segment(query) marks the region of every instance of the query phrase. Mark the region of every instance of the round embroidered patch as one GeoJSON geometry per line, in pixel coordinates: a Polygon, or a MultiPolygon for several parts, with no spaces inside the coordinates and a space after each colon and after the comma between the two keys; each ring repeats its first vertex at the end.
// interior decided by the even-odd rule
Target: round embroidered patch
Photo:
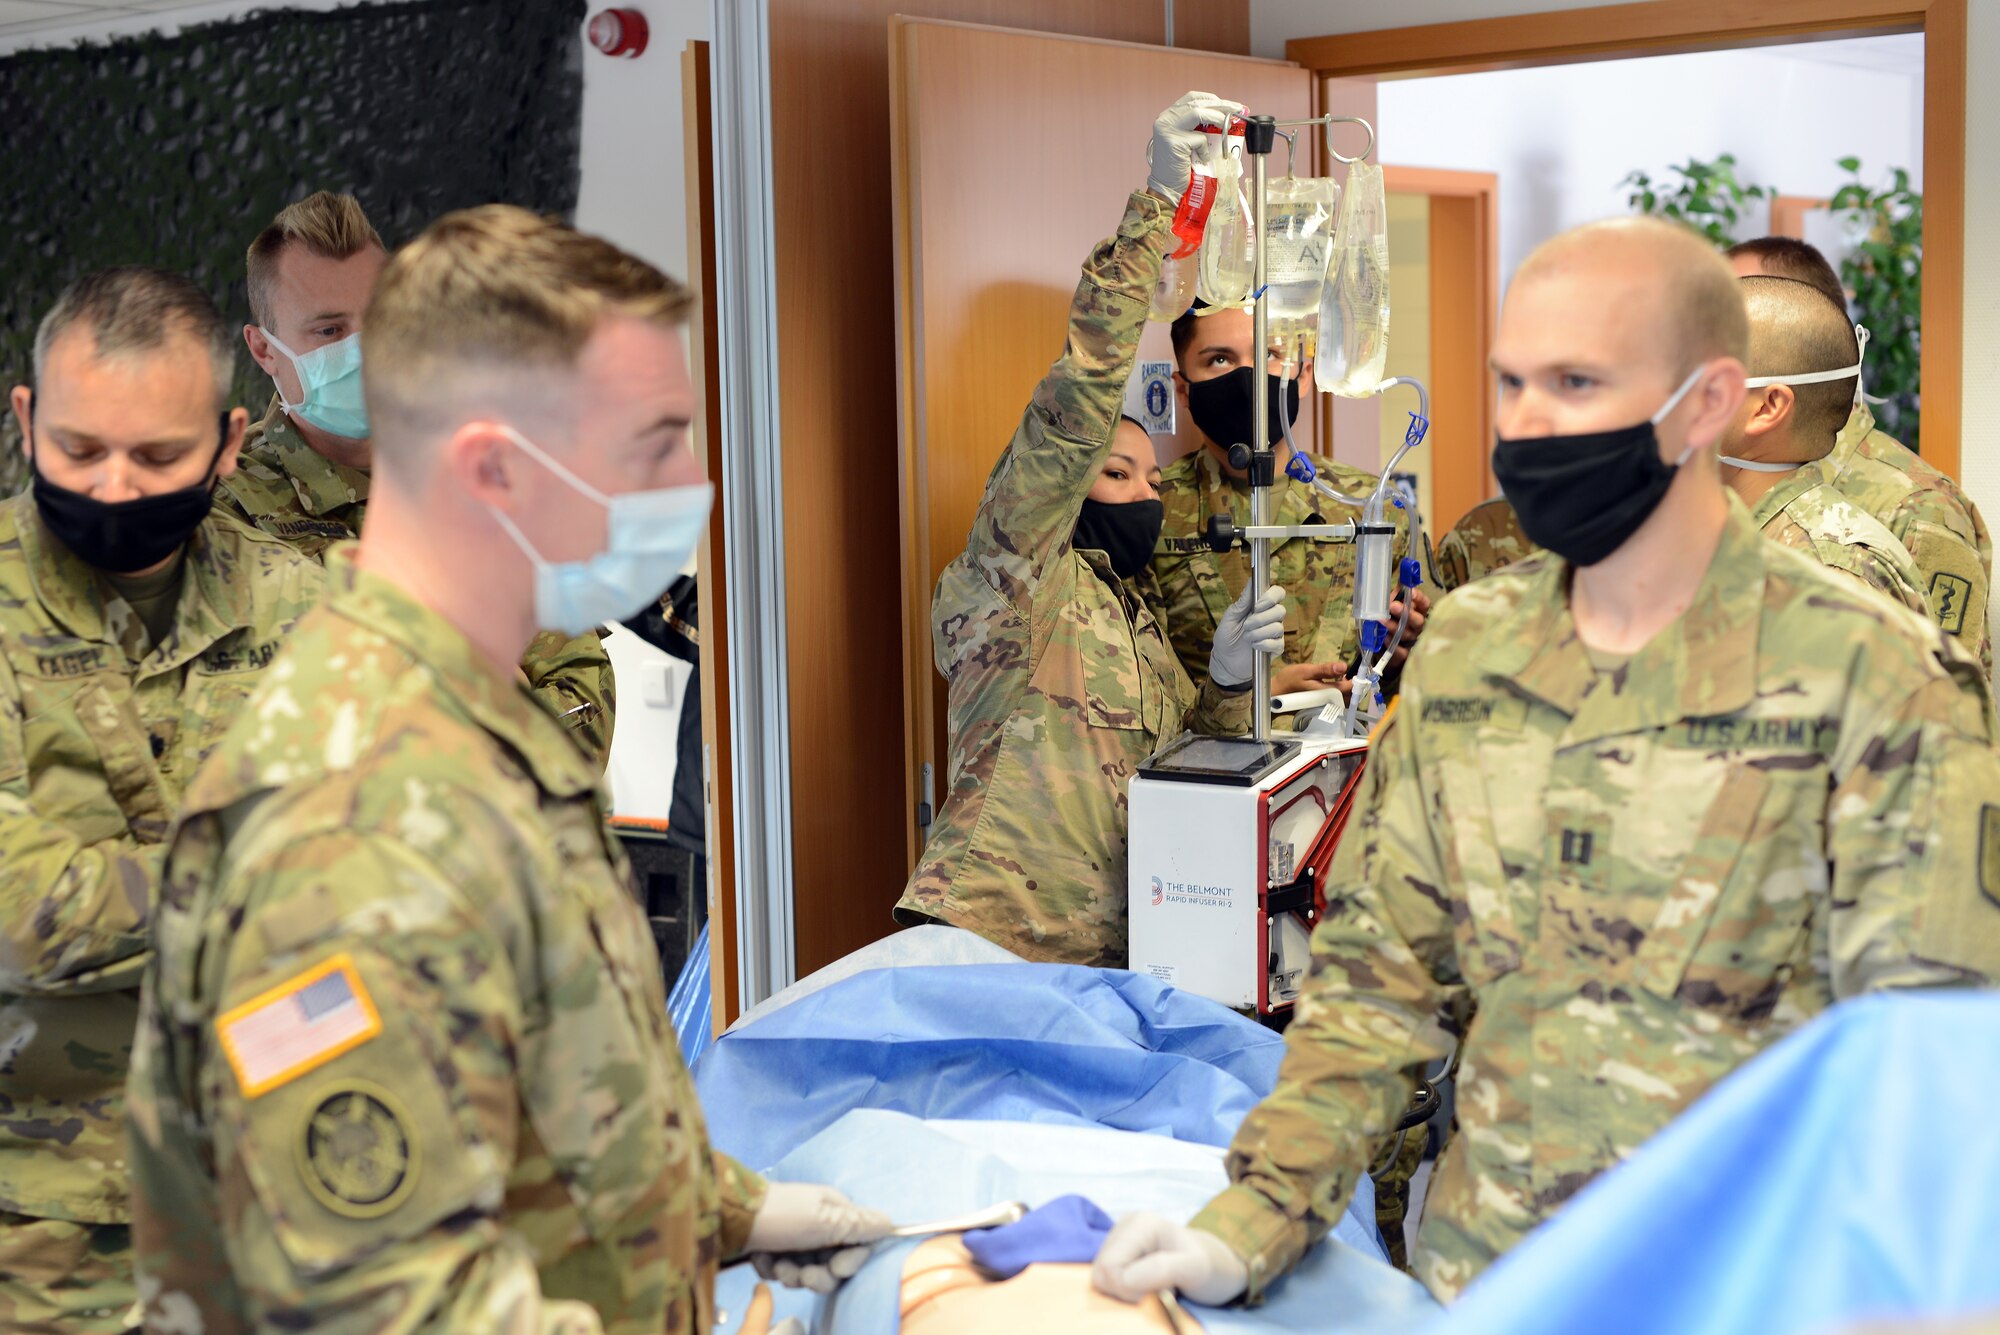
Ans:
{"type": "Polygon", "coordinates": [[[350,1080],[342,1083],[317,1103],[306,1117],[297,1144],[302,1177],[315,1198],[335,1213],[352,1218],[376,1218],[393,1210],[407,1198],[417,1181],[417,1148],[408,1131],[408,1118],[393,1095],[372,1083],[350,1080]]]}

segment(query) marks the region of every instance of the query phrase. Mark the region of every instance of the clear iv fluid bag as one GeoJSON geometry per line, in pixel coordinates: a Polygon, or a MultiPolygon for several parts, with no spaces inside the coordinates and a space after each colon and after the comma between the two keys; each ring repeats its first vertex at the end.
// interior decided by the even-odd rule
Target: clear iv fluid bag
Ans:
{"type": "Polygon", "coordinates": [[[1254,277],[1255,237],[1251,229],[1251,210],[1243,184],[1240,153],[1232,152],[1221,156],[1217,168],[1219,193],[1203,237],[1197,281],[1197,296],[1210,307],[1240,307],[1249,304],[1254,277]]]}
{"type": "Polygon", "coordinates": [[[1310,333],[1316,328],[1333,248],[1335,209],[1341,190],[1331,178],[1287,178],[1267,184],[1264,238],[1269,299],[1268,318],[1273,334],[1284,336],[1310,333]]]}
{"type": "Polygon", "coordinates": [[[1160,279],[1156,286],[1147,316],[1152,320],[1171,323],[1189,310],[1196,299],[1198,256],[1192,255],[1179,259],[1168,256],[1163,262],[1160,279]]]}
{"type": "Polygon", "coordinates": [[[1208,166],[1197,162],[1192,168],[1189,186],[1176,206],[1172,222],[1173,243],[1163,260],[1161,272],[1149,306],[1148,319],[1163,322],[1174,322],[1193,305],[1196,296],[1199,249],[1217,197],[1217,178],[1208,166]]]}
{"type": "Polygon", "coordinates": [[[1386,366],[1390,306],[1386,199],[1381,168],[1369,162],[1352,163],[1342,201],[1331,267],[1320,310],[1316,379],[1322,391],[1349,397],[1369,397],[1379,390],[1386,366]]]}

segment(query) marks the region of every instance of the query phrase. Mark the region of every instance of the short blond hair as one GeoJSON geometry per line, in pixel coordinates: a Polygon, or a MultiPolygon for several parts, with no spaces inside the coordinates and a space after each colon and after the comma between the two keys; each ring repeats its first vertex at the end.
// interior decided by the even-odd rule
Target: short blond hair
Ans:
{"type": "Polygon", "coordinates": [[[393,438],[451,429],[450,415],[505,398],[525,400],[541,393],[549,374],[571,369],[602,319],[622,315],[677,329],[687,322],[695,297],[686,286],[607,241],[513,205],[488,205],[444,215],[392,258],[376,286],[362,334],[364,388],[381,456],[393,465],[398,452],[393,438]]]}
{"type": "Polygon", "coordinates": [[[281,256],[294,245],[322,258],[342,261],[369,248],[387,250],[355,196],[319,191],[281,210],[249,245],[246,257],[246,282],[253,321],[268,330],[271,320],[270,300],[281,256]]]}
{"type": "Polygon", "coordinates": [[[1611,258],[1635,264],[1657,280],[1662,295],[1661,313],[1669,349],[1677,366],[1675,380],[1706,360],[1727,356],[1746,362],[1750,352],[1750,324],[1741,288],[1729,263],[1703,236],[1690,227],[1650,217],[1627,217],[1584,225],[1557,236],[1536,249],[1516,272],[1515,282],[1563,271],[1573,262],[1611,258]]]}

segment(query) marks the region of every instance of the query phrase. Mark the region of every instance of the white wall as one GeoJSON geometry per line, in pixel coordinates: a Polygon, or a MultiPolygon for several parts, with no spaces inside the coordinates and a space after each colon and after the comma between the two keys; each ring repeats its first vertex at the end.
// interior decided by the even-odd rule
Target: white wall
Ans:
{"type": "MultiPolygon", "coordinates": [[[[586,45],[584,52],[583,134],[577,225],[610,239],[680,277],[688,275],[684,199],[680,54],[686,40],[707,37],[710,6],[697,0],[624,0],[624,7],[639,9],[648,19],[652,34],[646,54],[634,60],[612,60],[586,45]]],[[[133,14],[0,37],[0,55],[31,47],[64,46],[74,43],[233,18],[255,9],[281,8],[326,10],[357,2],[349,0],[219,0],[158,15],[133,14]]]]}
{"type": "Polygon", "coordinates": [[[2000,518],[2000,257],[1994,246],[2000,239],[2000,88],[1989,73],[2000,65],[2000,13],[1992,3],[1969,4],[1966,182],[1965,343],[1961,481],[1990,521],[2000,518]]]}
{"type": "Polygon", "coordinates": [[[707,39],[710,29],[710,6],[697,0],[620,0],[620,7],[639,9],[647,17],[650,29],[649,49],[636,60],[609,59],[586,44],[580,193],[577,214],[578,227],[599,234],[682,279],[690,277],[686,232],[681,55],[687,41],[707,39]]]}
{"type": "MultiPolygon", "coordinates": [[[[1989,73],[2000,68],[2000,4],[1979,0],[1968,5],[1967,59],[1970,72],[1966,113],[1966,220],[1964,397],[1960,476],[1963,485],[1987,516],[2000,521],[2000,84],[1989,73]]],[[[1291,38],[1591,7],[1600,0],[1250,0],[1253,52],[1281,58],[1285,42],[1291,38]]]]}
{"type": "MultiPolygon", "coordinates": [[[[1635,167],[1665,185],[1668,165],[1734,152],[1740,180],[1794,195],[1830,196],[1848,177],[1834,163],[1848,154],[1862,159],[1866,179],[1886,182],[1889,167],[1907,167],[1920,184],[1921,122],[1913,119],[1913,91],[1921,76],[1832,66],[1779,53],[1782,49],[1693,54],[1383,82],[1378,91],[1380,161],[1400,166],[1489,171],[1499,173],[1501,274],[1508,276],[1537,244],[1573,226],[1630,211],[1621,181],[1635,167]]],[[[1752,213],[1738,229],[1739,239],[1765,233],[1768,211],[1752,202],[1752,213]]]]}
{"type": "Polygon", "coordinates": [[[1390,28],[1453,22],[1527,13],[1540,13],[1599,6],[1606,0],[1250,0],[1252,55],[1283,59],[1285,44],[1289,39],[1390,28]]]}

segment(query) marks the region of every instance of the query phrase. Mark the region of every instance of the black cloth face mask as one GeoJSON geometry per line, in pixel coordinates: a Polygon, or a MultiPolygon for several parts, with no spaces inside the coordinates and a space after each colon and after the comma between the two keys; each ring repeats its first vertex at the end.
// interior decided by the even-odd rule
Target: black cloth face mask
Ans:
{"type": "Polygon", "coordinates": [[[228,434],[229,414],[220,415],[220,436],[205,479],[191,487],[110,504],[50,482],[40,471],[34,452],[32,398],[28,423],[33,497],[44,526],[82,561],[96,569],[115,574],[126,574],[155,567],[185,545],[212,508],[215,473],[228,434]]]}
{"type": "Polygon", "coordinates": [[[1695,452],[1691,445],[1673,465],[1661,460],[1656,429],[1696,384],[1705,367],[1697,367],[1650,420],[1625,428],[1602,432],[1510,439],[1496,437],[1492,470],[1528,538],[1577,566],[1595,565],[1620,548],[1659,506],[1682,464],[1695,452]]]}
{"type": "Polygon", "coordinates": [[[1114,571],[1122,580],[1135,577],[1150,564],[1163,525],[1164,505],[1158,499],[1119,503],[1103,503],[1086,498],[1074,531],[1073,546],[1079,550],[1104,551],[1114,571]]]}
{"type": "MultiPolygon", "coordinates": [[[[1209,440],[1225,450],[1237,444],[1250,444],[1253,430],[1254,400],[1257,370],[1246,366],[1212,379],[1187,382],[1189,416],[1209,440]]],[[[1300,408],[1300,390],[1297,378],[1286,379],[1266,372],[1264,376],[1268,405],[1267,444],[1275,447],[1284,437],[1285,429],[1296,421],[1300,408]]]]}

